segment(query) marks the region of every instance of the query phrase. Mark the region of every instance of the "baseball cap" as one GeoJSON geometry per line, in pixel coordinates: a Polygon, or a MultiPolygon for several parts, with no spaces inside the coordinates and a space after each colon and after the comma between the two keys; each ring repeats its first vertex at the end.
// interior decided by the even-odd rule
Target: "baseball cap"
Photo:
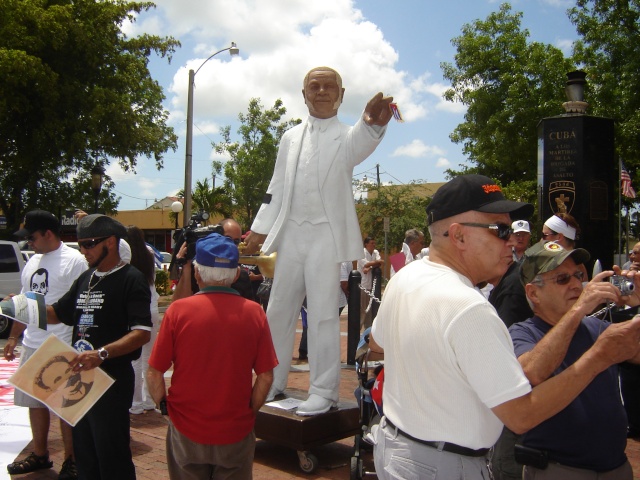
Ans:
{"type": "Polygon", "coordinates": [[[195,261],[200,265],[211,267],[224,268],[235,268],[238,266],[239,256],[238,248],[230,238],[221,235],[217,233],[213,233],[205,237],[198,239],[196,243],[196,250],[195,261]]]}
{"type": "Polygon", "coordinates": [[[126,237],[126,228],[119,222],[112,218],[102,214],[92,214],[84,217],[78,222],[77,229],[77,239],[96,238],[114,236],[120,239],[126,237]]]}
{"type": "Polygon", "coordinates": [[[470,174],[456,177],[438,189],[426,209],[428,224],[469,211],[477,211],[487,213],[509,213],[512,218],[529,218],[533,212],[533,205],[526,203],[507,200],[504,196],[500,187],[491,179],[482,175],[470,174]]]}
{"type": "Polygon", "coordinates": [[[57,234],[60,229],[60,221],[55,215],[50,212],[43,210],[34,210],[26,213],[24,221],[24,227],[14,233],[15,236],[20,237],[24,237],[40,230],[50,230],[57,234]]]}
{"type": "Polygon", "coordinates": [[[512,228],[514,232],[514,233],[521,232],[531,233],[530,231],[530,227],[529,222],[528,222],[524,220],[517,220],[512,223],[512,228]]]}
{"type": "Polygon", "coordinates": [[[584,249],[580,248],[572,250],[567,250],[560,245],[554,242],[548,242],[544,243],[538,243],[526,250],[520,268],[520,277],[523,284],[531,283],[536,276],[553,270],[563,263],[567,258],[571,257],[577,265],[587,262],[590,258],[590,254],[584,249]]]}

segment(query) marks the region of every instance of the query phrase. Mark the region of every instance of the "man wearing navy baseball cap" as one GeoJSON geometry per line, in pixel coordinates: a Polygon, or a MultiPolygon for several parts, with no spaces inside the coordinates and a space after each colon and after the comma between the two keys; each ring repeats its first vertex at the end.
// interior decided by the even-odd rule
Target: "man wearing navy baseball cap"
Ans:
{"type": "Polygon", "coordinates": [[[238,276],[238,248],[230,238],[213,233],[197,241],[194,263],[196,280],[201,290],[197,294],[173,302],[167,310],[149,361],[147,377],[150,392],[162,412],[170,417],[167,439],[167,463],[171,479],[194,478],[251,478],[255,443],[254,425],[257,412],[263,404],[273,381],[273,368],[278,364],[265,314],[260,304],[243,298],[230,286],[238,276]],[[174,365],[171,385],[167,393],[165,386],[164,373],[174,365]],[[256,372],[256,381],[252,382],[252,372],[256,372]]]}
{"type": "Polygon", "coordinates": [[[506,199],[499,185],[483,175],[462,175],[450,181],[437,191],[427,209],[431,240],[429,256],[408,264],[390,280],[372,328],[372,336],[385,354],[384,417],[373,431],[375,439],[374,458],[379,479],[422,477],[428,472],[436,479],[458,478],[460,465],[464,465],[465,479],[490,479],[487,454],[498,438],[505,424],[518,434],[526,431],[562,409],[575,398],[596,374],[608,367],[610,363],[640,349],[640,322],[631,326],[629,337],[610,350],[588,359],[580,359],[564,373],[532,388],[517,359],[507,330],[493,308],[475,286],[480,283],[502,275],[513,260],[511,248],[515,243],[511,226],[513,220],[527,218],[533,211],[532,205],[506,199]]]}

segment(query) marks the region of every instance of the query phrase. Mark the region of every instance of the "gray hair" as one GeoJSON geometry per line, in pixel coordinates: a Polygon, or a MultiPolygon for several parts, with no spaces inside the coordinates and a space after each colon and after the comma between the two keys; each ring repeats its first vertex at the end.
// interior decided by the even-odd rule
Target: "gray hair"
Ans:
{"type": "Polygon", "coordinates": [[[218,284],[224,286],[230,286],[235,280],[237,273],[237,268],[227,268],[211,267],[198,264],[194,259],[193,264],[204,284],[218,284]]]}
{"type": "Polygon", "coordinates": [[[420,237],[424,236],[424,235],[420,230],[414,229],[410,229],[405,232],[405,238],[404,243],[409,244],[420,239],[420,237]]]}

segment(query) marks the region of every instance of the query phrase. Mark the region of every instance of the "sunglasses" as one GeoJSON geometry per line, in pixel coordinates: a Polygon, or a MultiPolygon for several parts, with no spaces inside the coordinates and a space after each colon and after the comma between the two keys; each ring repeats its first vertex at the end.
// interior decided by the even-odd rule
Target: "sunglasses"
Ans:
{"type": "Polygon", "coordinates": [[[83,249],[89,250],[93,248],[97,245],[105,240],[110,237],[99,237],[101,238],[96,238],[88,240],[78,241],[78,244],[80,248],[85,248],[83,249]]]}
{"type": "Polygon", "coordinates": [[[545,280],[541,280],[539,283],[540,287],[549,281],[554,282],[558,285],[567,285],[570,281],[572,277],[577,278],[581,283],[584,278],[584,271],[576,271],[575,273],[571,274],[566,273],[557,275],[558,276],[545,280]]]}
{"type": "Polygon", "coordinates": [[[34,234],[30,234],[32,235],[27,235],[25,238],[27,242],[31,243],[35,242],[36,238],[34,234]]]}
{"type": "Polygon", "coordinates": [[[558,233],[553,231],[550,233],[546,233],[542,232],[541,235],[542,238],[545,239],[549,236],[553,236],[558,235],[558,233]]]}
{"type": "MultiPolygon", "coordinates": [[[[496,234],[497,237],[503,241],[507,241],[513,233],[513,230],[510,225],[500,223],[498,224],[489,224],[470,222],[459,223],[464,226],[483,228],[489,229],[496,234]]],[[[448,236],[448,231],[444,233],[444,236],[448,236]]]]}

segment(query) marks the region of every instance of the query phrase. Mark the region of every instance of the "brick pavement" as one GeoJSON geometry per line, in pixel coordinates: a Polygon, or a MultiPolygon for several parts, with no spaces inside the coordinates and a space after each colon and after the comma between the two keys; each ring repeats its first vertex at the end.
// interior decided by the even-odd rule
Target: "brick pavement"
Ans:
{"type": "MultiPolygon", "coordinates": [[[[350,475],[350,459],[353,453],[354,436],[333,443],[314,448],[310,451],[318,458],[319,466],[315,472],[307,474],[300,469],[297,454],[294,450],[257,439],[254,463],[254,480],[281,480],[302,478],[309,479],[348,479],[350,475]]],[[[131,444],[138,480],[165,480],[169,478],[167,473],[165,447],[166,425],[161,415],[153,411],[148,411],[140,415],[131,415],[131,444]]],[[[49,438],[50,456],[55,465],[52,469],[11,477],[19,480],[55,479],[64,459],[62,442],[58,422],[52,422],[49,438]]],[[[342,359],[344,367],[341,371],[340,398],[349,402],[356,401],[353,392],[358,384],[356,372],[353,368],[346,366],[346,335],[342,335],[342,359]]],[[[308,371],[304,371],[305,363],[294,361],[300,371],[290,373],[288,387],[307,390],[309,385],[308,371]]],[[[371,453],[364,452],[365,469],[373,469],[371,453]]],[[[21,459],[31,451],[32,447],[30,443],[16,459],[21,459]]],[[[346,316],[344,313],[341,319],[341,331],[346,332],[346,316]]],[[[300,334],[296,336],[295,352],[296,357],[300,334]]],[[[374,475],[366,478],[376,478],[374,475]]]]}
{"type": "MultiPolygon", "coordinates": [[[[319,461],[319,468],[311,474],[303,473],[299,467],[297,456],[294,450],[260,440],[257,441],[254,464],[254,480],[321,479],[348,479],[350,475],[350,459],[353,453],[353,436],[339,441],[312,449],[319,461]]],[[[168,480],[165,451],[165,442],[166,426],[160,414],[150,411],[140,415],[131,415],[131,443],[138,480],[168,480]]],[[[50,436],[50,455],[54,463],[54,469],[11,477],[19,480],[55,479],[63,461],[63,449],[58,423],[53,421],[50,436]]],[[[350,402],[353,398],[353,392],[357,385],[357,377],[353,367],[345,367],[341,371],[340,398],[350,402]]],[[[640,440],[629,439],[626,451],[634,471],[634,479],[640,480],[640,440]]],[[[308,390],[308,372],[301,372],[290,373],[288,387],[308,390]]],[[[364,452],[365,469],[373,470],[371,453],[364,452]]],[[[346,336],[342,336],[342,361],[346,363],[346,336]]],[[[341,320],[341,331],[346,333],[346,317],[343,313],[341,320]]],[[[29,444],[17,458],[22,458],[30,452],[32,448],[29,444]]],[[[376,475],[367,475],[366,479],[376,479],[376,475]]],[[[296,344],[295,357],[299,338],[297,334],[296,344]]]]}

